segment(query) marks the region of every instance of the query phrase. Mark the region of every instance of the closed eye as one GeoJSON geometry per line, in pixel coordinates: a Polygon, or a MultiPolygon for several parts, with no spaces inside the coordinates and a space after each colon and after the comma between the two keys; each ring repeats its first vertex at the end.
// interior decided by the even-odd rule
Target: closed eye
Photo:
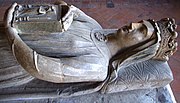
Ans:
{"type": "Polygon", "coordinates": [[[147,34],[147,30],[145,26],[143,26],[139,28],[139,31],[143,34],[147,34]]]}
{"type": "Polygon", "coordinates": [[[124,32],[129,32],[129,30],[128,26],[125,26],[122,28],[124,32]]]}

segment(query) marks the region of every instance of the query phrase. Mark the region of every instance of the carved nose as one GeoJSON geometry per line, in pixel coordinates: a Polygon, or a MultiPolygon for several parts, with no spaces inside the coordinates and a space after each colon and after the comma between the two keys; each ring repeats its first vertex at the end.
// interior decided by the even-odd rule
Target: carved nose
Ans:
{"type": "Polygon", "coordinates": [[[131,23],[130,27],[131,27],[132,30],[138,28],[143,24],[140,23],[131,23]]]}

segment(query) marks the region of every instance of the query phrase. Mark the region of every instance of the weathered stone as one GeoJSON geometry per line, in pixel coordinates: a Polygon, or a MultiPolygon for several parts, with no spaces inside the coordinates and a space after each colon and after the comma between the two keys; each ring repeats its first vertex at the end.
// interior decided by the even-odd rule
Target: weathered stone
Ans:
{"type": "MultiPolygon", "coordinates": [[[[42,80],[49,81],[54,83],[50,83],[42,81],[36,79],[28,83],[18,87],[2,89],[1,98],[2,98],[11,100],[20,98],[23,99],[36,99],[54,97],[54,98],[61,97],[69,97],[93,93],[101,90],[103,93],[111,93],[123,91],[142,89],[151,89],[161,87],[171,82],[172,78],[172,74],[167,64],[157,61],[149,59],[169,60],[167,58],[176,51],[177,45],[175,41],[177,37],[175,30],[176,28],[174,20],[169,18],[161,20],[157,22],[153,20],[144,20],[137,23],[132,23],[128,26],[125,26],[117,30],[103,30],[99,24],[76,7],[65,4],[61,4],[51,5],[47,4],[43,5],[18,5],[15,3],[9,10],[5,19],[5,28],[7,32],[7,37],[11,46],[12,53],[19,63],[25,70],[33,76],[42,80]],[[42,84],[52,84],[52,88],[44,89],[46,88],[39,88],[36,82],[37,81],[42,84]],[[6,97],[9,92],[10,94],[7,99],[6,97]],[[59,25],[52,25],[52,23],[59,24],[59,25]],[[161,71],[162,67],[165,67],[165,69],[161,71]],[[53,84],[55,83],[63,83],[65,84],[53,84]],[[48,18],[51,22],[48,22],[48,18]],[[58,88],[54,87],[58,86],[58,88]]],[[[160,98],[159,100],[165,100],[160,98]]],[[[43,87],[43,85],[39,86],[43,87]]]]}
{"type": "MultiPolygon", "coordinates": [[[[15,102],[15,98],[12,97],[12,95],[4,96],[0,96],[2,102],[2,100],[7,101],[4,103],[11,103],[13,99],[13,103],[22,103],[26,102],[41,103],[48,102],[65,103],[174,103],[174,99],[173,95],[170,94],[171,90],[167,89],[168,87],[167,86],[163,87],[152,89],[146,89],[127,91],[117,93],[107,94],[94,93],[86,95],[73,97],[69,98],[53,98],[53,97],[46,99],[48,98],[34,99],[34,100],[30,97],[34,97],[31,95],[24,94],[26,95],[23,96],[27,98],[22,98],[20,95],[18,99],[17,97],[15,102]]],[[[37,93],[36,95],[38,95],[37,93]]]]}

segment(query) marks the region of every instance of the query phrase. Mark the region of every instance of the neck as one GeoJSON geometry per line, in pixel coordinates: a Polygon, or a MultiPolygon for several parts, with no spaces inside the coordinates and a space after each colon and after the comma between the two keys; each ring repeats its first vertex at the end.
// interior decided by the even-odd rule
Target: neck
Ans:
{"type": "Polygon", "coordinates": [[[107,35],[107,43],[106,43],[111,53],[111,56],[114,56],[121,48],[122,50],[122,46],[117,42],[118,40],[118,39],[115,33],[114,33],[110,35],[107,35]]]}

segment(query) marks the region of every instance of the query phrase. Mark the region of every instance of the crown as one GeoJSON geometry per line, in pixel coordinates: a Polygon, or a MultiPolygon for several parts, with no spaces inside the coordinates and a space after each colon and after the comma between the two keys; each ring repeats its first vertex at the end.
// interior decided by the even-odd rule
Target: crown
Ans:
{"type": "Polygon", "coordinates": [[[154,20],[147,20],[154,26],[155,32],[159,38],[158,43],[159,41],[159,45],[160,44],[158,49],[154,57],[152,58],[155,59],[166,61],[169,60],[169,57],[174,54],[177,50],[177,44],[178,46],[176,39],[178,35],[178,34],[175,30],[177,27],[176,23],[175,25],[175,20],[171,18],[164,18],[159,21],[155,22],[154,20]]]}

